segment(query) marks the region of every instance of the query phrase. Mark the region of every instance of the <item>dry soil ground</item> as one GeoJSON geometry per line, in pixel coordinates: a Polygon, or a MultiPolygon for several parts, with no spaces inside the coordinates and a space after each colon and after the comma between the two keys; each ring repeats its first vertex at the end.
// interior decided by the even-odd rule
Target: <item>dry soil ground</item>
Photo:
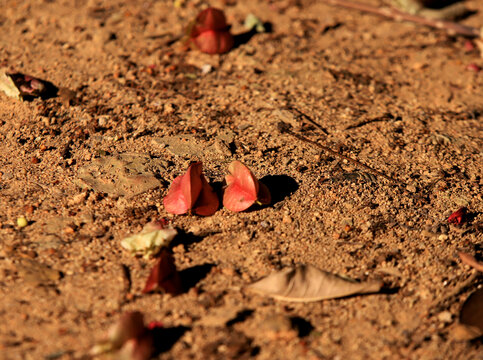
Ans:
{"type": "MultiPolygon", "coordinates": [[[[459,249],[482,257],[481,120],[483,110],[482,73],[466,70],[467,64],[483,65],[478,51],[464,51],[464,39],[436,30],[325,5],[323,1],[214,1],[210,4],[224,9],[234,34],[244,33],[243,21],[250,12],[271,23],[271,32],[241,37],[237,47],[223,56],[184,50],[176,40],[186,25],[208,3],[185,0],[176,8],[171,1],[56,0],[0,0],[0,65],[45,79],[62,89],[59,96],[47,100],[19,101],[0,94],[0,359],[86,359],[90,348],[126,310],[142,310],[148,320],[162,321],[166,332],[159,359],[234,359],[481,359],[481,340],[457,343],[451,336],[462,302],[482,283],[479,277],[461,287],[475,272],[457,258],[459,249]],[[191,160],[202,160],[209,181],[222,182],[228,163],[240,159],[271,186],[274,204],[240,214],[221,209],[209,217],[167,215],[161,201],[174,177],[184,172],[191,160]],[[244,291],[244,286],[274,270],[297,264],[308,264],[357,279],[383,279],[387,289],[384,293],[303,304],[277,301],[244,291]],[[176,264],[188,289],[180,295],[140,295],[153,261],[131,256],[118,245],[123,237],[140,231],[146,222],[164,217],[182,232],[173,249],[176,264]],[[396,184],[374,176],[276,129],[280,120],[292,124],[293,131],[357,159],[398,180],[396,184]],[[464,205],[470,210],[470,220],[460,227],[447,224],[448,215],[464,205]],[[15,222],[24,215],[29,223],[20,229],[15,222]],[[206,63],[213,67],[206,75],[201,70],[206,63]]],[[[463,22],[476,27],[483,25],[483,1],[466,1],[476,11],[463,22]]]]}

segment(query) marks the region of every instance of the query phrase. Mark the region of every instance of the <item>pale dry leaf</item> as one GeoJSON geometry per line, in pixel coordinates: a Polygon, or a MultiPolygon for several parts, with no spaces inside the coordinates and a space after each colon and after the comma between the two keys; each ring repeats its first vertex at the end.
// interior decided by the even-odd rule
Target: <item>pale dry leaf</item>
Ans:
{"type": "Polygon", "coordinates": [[[302,265],[296,268],[288,268],[270,275],[248,286],[248,289],[280,300],[298,302],[310,302],[328,299],[343,297],[356,294],[373,293],[380,291],[382,285],[381,281],[359,282],[334,274],[321,270],[311,265],[302,265]]]}
{"type": "Polygon", "coordinates": [[[19,89],[17,87],[12,79],[7,73],[5,69],[0,69],[0,90],[4,92],[7,96],[19,99],[21,98],[21,94],[19,89]]]}
{"type": "Polygon", "coordinates": [[[147,232],[142,231],[141,233],[126,238],[121,241],[121,246],[127,250],[131,251],[135,255],[137,254],[142,255],[146,258],[155,255],[159,252],[161,248],[168,247],[170,243],[177,234],[177,229],[168,228],[147,232]]]}

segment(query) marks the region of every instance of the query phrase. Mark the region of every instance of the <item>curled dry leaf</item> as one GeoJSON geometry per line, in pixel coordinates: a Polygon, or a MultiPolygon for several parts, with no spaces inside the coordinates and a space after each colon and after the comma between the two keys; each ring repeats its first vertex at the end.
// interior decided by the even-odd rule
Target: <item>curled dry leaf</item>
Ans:
{"type": "Polygon", "coordinates": [[[262,183],[260,183],[254,175],[245,165],[238,161],[233,161],[228,168],[229,173],[225,178],[227,185],[224,191],[223,200],[223,205],[231,211],[239,212],[247,209],[255,203],[262,204],[269,204],[271,201],[271,197],[269,189],[262,183]]]}
{"type": "Polygon", "coordinates": [[[189,212],[204,216],[212,215],[219,208],[219,202],[218,198],[202,173],[202,162],[197,162],[190,165],[186,173],[175,178],[166,196],[163,201],[166,211],[175,214],[184,214],[189,212]]]}
{"type": "Polygon", "coordinates": [[[467,208],[465,207],[463,207],[458,210],[450,215],[448,218],[448,222],[454,224],[458,226],[462,224],[466,220],[467,208]]]}
{"type": "Polygon", "coordinates": [[[126,238],[121,241],[121,246],[136,255],[137,254],[142,255],[147,258],[156,254],[164,247],[168,247],[172,240],[177,234],[177,229],[168,228],[164,229],[162,224],[154,222],[146,224],[143,230],[138,234],[126,238]]]}
{"type": "Polygon", "coordinates": [[[170,251],[166,249],[163,249],[158,260],[152,269],[144,288],[142,292],[147,293],[155,291],[161,291],[175,295],[180,294],[182,290],[181,280],[175,265],[173,257],[170,251]]]}
{"type": "Polygon", "coordinates": [[[248,289],[280,300],[298,302],[311,302],[366,293],[375,293],[380,291],[382,284],[380,281],[364,282],[359,282],[324,271],[310,265],[302,265],[296,268],[288,268],[270,275],[248,286],[248,289]]]}
{"type": "Polygon", "coordinates": [[[483,336],[483,289],[479,289],[471,294],[464,303],[460,312],[459,323],[454,332],[454,337],[458,340],[471,340],[483,336]]]}
{"type": "Polygon", "coordinates": [[[471,255],[463,252],[458,252],[458,254],[462,262],[472,267],[481,272],[483,272],[483,263],[477,261],[474,256],[471,255]]]}
{"type": "Polygon", "coordinates": [[[199,13],[195,20],[190,25],[188,28],[189,40],[202,52],[210,54],[220,54],[228,52],[234,46],[234,40],[231,34],[223,11],[215,8],[210,7],[199,13]]]}

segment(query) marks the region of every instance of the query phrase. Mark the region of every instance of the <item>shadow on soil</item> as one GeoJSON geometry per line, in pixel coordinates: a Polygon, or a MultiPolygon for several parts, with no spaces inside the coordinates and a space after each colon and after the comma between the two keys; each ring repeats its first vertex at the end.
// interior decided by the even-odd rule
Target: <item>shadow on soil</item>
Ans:
{"type": "Polygon", "coordinates": [[[169,351],[172,347],[186,331],[190,329],[190,328],[182,326],[176,326],[178,327],[164,328],[157,328],[153,330],[153,335],[155,347],[155,351],[154,356],[156,356],[164,352],[169,351]]]}
{"type": "Polygon", "coordinates": [[[209,263],[200,265],[199,265],[180,271],[179,273],[181,280],[182,285],[183,283],[183,292],[187,292],[206,276],[210,271],[214,265],[209,263]]]}
{"type": "Polygon", "coordinates": [[[269,190],[272,197],[271,206],[281,201],[293,193],[297,190],[299,186],[295,180],[289,176],[285,175],[269,175],[264,177],[259,181],[267,186],[269,190]]]}

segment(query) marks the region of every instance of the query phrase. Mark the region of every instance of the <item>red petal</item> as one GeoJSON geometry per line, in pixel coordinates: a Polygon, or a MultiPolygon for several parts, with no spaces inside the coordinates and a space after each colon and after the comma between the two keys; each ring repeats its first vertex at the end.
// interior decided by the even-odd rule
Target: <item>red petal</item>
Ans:
{"type": "Polygon", "coordinates": [[[223,205],[231,211],[239,212],[247,209],[257,200],[259,187],[258,181],[249,169],[239,161],[235,161],[230,164],[228,169],[230,174],[225,177],[227,186],[224,192],[223,201],[223,205]]]}
{"type": "Polygon", "coordinates": [[[109,330],[108,338],[114,348],[120,348],[124,343],[130,339],[134,339],[140,337],[145,331],[143,319],[143,314],[139,312],[135,311],[136,312],[127,312],[122,315],[118,322],[113,325],[109,330]]]}
{"type": "Polygon", "coordinates": [[[152,269],[144,288],[142,292],[147,293],[157,290],[161,290],[174,295],[180,294],[182,289],[181,280],[178,273],[171,253],[167,250],[162,250],[160,257],[155,265],[152,269]]]}
{"type": "Polygon", "coordinates": [[[465,216],[467,212],[467,208],[465,207],[463,207],[458,210],[450,215],[448,218],[448,222],[457,225],[461,225],[465,220],[465,216]]]}
{"type": "Polygon", "coordinates": [[[203,31],[206,30],[223,30],[227,28],[226,18],[223,11],[215,8],[208,8],[198,14],[196,18],[196,26],[203,31]]]}
{"type": "Polygon", "coordinates": [[[212,54],[219,54],[227,52],[233,47],[234,41],[232,35],[227,31],[218,31],[208,30],[204,31],[194,38],[192,40],[199,50],[205,53],[212,54]]]}
{"type": "Polygon", "coordinates": [[[219,206],[219,201],[218,197],[206,180],[202,174],[201,179],[202,185],[202,189],[198,198],[194,206],[193,212],[198,215],[204,216],[208,216],[214,214],[218,210],[219,206]]]}
{"type": "Polygon", "coordinates": [[[202,162],[197,162],[192,164],[191,164],[187,171],[184,175],[175,178],[166,196],[163,201],[166,211],[175,214],[184,214],[192,209],[201,191],[202,187],[201,175],[202,169],[202,162]]]}

